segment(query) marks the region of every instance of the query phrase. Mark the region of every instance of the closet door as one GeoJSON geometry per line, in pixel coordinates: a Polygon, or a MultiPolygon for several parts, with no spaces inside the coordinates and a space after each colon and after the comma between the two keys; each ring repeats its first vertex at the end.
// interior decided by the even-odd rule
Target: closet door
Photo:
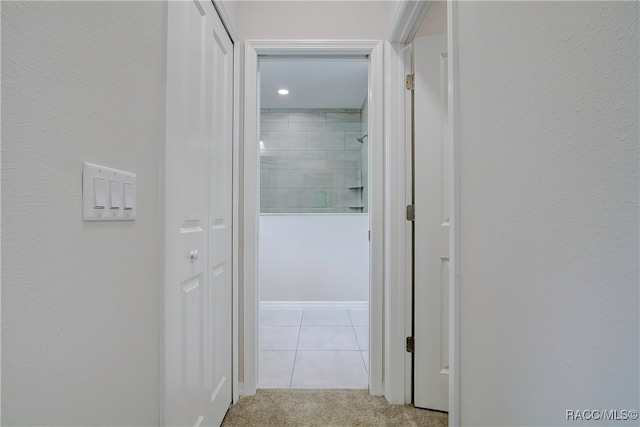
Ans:
{"type": "Polygon", "coordinates": [[[165,171],[165,425],[219,425],[231,403],[232,303],[231,283],[232,129],[232,44],[211,2],[194,0],[168,3],[167,102],[167,117],[165,171]]]}

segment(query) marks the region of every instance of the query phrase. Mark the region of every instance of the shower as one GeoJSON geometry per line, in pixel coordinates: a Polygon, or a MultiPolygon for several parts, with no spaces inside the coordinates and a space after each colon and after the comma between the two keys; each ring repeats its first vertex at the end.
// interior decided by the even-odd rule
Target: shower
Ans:
{"type": "Polygon", "coordinates": [[[368,137],[368,135],[365,135],[360,138],[356,138],[358,142],[359,141],[361,143],[365,142],[364,141],[364,138],[368,137]]]}

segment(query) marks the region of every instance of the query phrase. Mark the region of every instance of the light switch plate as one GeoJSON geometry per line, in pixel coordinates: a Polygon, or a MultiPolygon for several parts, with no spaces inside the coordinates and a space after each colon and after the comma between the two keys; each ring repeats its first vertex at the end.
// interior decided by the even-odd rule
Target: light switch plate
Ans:
{"type": "Polygon", "coordinates": [[[136,174],[90,163],[84,161],[83,166],[83,221],[92,221],[134,220],[136,216],[136,195],[137,189],[136,174]]]}

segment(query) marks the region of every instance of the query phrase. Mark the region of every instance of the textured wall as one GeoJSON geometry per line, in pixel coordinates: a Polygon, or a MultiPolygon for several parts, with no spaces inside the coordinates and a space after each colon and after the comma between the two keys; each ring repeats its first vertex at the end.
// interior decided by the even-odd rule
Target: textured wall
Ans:
{"type": "Polygon", "coordinates": [[[566,409],[638,409],[639,393],[639,175],[638,2],[459,2],[461,194],[461,420],[463,425],[580,425],[564,419],[566,409]]]}
{"type": "Polygon", "coordinates": [[[379,1],[321,1],[238,1],[238,22],[237,29],[243,39],[343,39],[384,39],[389,24],[393,15],[395,2],[379,1]]]}
{"type": "Polygon", "coordinates": [[[261,114],[260,185],[260,195],[261,213],[327,213],[362,212],[362,199],[362,144],[356,139],[363,135],[360,110],[295,110],[263,109],[261,114]]]}
{"type": "Polygon", "coordinates": [[[432,36],[430,35],[445,34],[447,31],[447,2],[443,0],[437,0],[432,2],[427,14],[420,26],[415,36],[415,37],[432,36]]]}
{"type": "Polygon", "coordinates": [[[166,5],[160,2],[2,2],[2,411],[2,425],[159,425],[161,380],[160,322],[162,302],[161,224],[159,214],[159,170],[161,146],[164,137],[166,5]],[[137,173],[138,218],[133,222],[82,222],[82,190],[81,177],[83,160],[137,173]]]}

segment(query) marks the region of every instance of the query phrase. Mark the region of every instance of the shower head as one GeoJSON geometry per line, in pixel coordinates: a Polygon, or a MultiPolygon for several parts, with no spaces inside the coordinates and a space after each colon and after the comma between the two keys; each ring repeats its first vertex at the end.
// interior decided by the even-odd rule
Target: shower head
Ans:
{"type": "Polygon", "coordinates": [[[368,137],[368,135],[365,135],[360,138],[356,138],[358,142],[359,141],[361,143],[365,142],[364,141],[364,138],[368,137]]]}

